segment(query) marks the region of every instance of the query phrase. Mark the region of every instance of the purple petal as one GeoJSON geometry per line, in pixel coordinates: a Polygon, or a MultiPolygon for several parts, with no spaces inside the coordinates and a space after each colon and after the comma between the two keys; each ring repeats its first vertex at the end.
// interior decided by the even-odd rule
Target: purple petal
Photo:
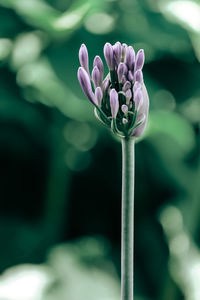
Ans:
{"type": "Polygon", "coordinates": [[[88,75],[90,75],[89,72],[89,65],[88,61],[89,61],[88,57],[88,53],[87,48],[85,45],[86,44],[82,44],[79,50],[79,60],[82,67],[87,71],[88,75]]]}
{"type": "Polygon", "coordinates": [[[126,76],[124,74],[122,77],[122,82],[124,85],[127,80],[126,76]]]}
{"type": "Polygon", "coordinates": [[[119,108],[118,94],[116,90],[115,89],[111,89],[110,94],[110,101],[111,113],[113,118],[116,118],[119,108]]]}
{"type": "Polygon", "coordinates": [[[122,59],[125,59],[126,53],[126,51],[128,47],[126,43],[123,43],[122,46],[122,59]]]}
{"type": "Polygon", "coordinates": [[[143,84],[142,86],[143,102],[138,112],[137,118],[136,121],[136,125],[145,115],[145,119],[141,125],[140,125],[135,129],[133,131],[131,135],[134,136],[138,137],[142,135],[144,131],[148,120],[149,108],[149,98],[145,85],[143,84]]]}
{"type": "Polygon", "coordinates": [[[122,46],[120,42],[116,42],[113,47],[114,58],[117,65],[119,65],[120,61],[121,63],[122,55],[122,46]]]}
{"type": "Polygon", "coordinates": [[[135,57],[135,52],[132,46],[128,46],[127,51],[126,49],[126,54],[125,61],[129,69],[129,70],[133,70],[134,69],[135,57]]]}
{"type": "Polygon", "coordinates": [[[103,93],[101,88],[99,87],[98,86],[95,90],[95,96],[98,102],[98,105],[101,106],[103,97],[103,93]]]}
{"type": "Polygon", "coordinates": [[[96,105],[98,104],[96,99],[92,90],[90,79],[88,74],[84,68],[83,67],[79,67],[78,72],[78,79],[83,91],[88,98],[92,103],[96,105]]]}
{"type": "Polygon", "coordinates": [[[111,44],[110,43],[106,43],[104,47],[104,55],[109,69],[113,70],[114,68],[114,57],[113,48],[111,44]]]}
{"type": "Polygon", "coordinates": [[[143,102],[143,95],[141,89],[137,89],[134,94],[135,109],[138,110],[141,106],[143,102]]]}
{"type": "Polygon", "coordinates": [[[145,57],[144,54],[144,50],[142,49],[140,49],[137,53],[135,61],[135,71],[139,70],[140,68],[141,70],[144,64],[145,57]]]}
{"type": "Polygon", "coordinates": [[[97,66],[98,70],[99,69],[100,73],[101,77],[100,75],[101,79],[101,83],[103,81],[104,69],[103,63],[100,57],[99,56],[95,56],[93,63],[93,67],[97,66]]]}
{"type": "Polygon", "coordinates": [[[128,89],[125,94],[126,96],[126,103],[128,106],[132,97],[132,94],[131,89],[128,89]]]}
{"type": "Polygon", "coordinates": [[[126,63],[123,63],[121,62],[118,67],[117,72],[118,76],[118,80],[121,84],[122,81],[122,78],[125,73],[127,68],[125,64],[126,63]]]}
{"type": "Polygon", "coordinates": [[[125,114],[127,114],[128,110],[128,106],[124,104],[121,106],[122,113],[123,112],[125,114]]]}
{"type": "Polygon", "coordinates": [[[136,81],[134,84],[133,88],[133,92],[134,94],[137,89],[141,89],[142,86],[140,82],[136,81]]]}
{"type": "Polygon", "coordinates": [[[97,66],[95,66],[92,71],[92,78],[94,85],[95,89],[96,87],[101,85],[101,75],[99,70],[97,66]]]}
{"type": "Polygon", "coordinates": [[[125,92],[129,89],[131,88],[131,83],[128,81],[126,81],[123,86],[122,90],[125,92]]]}
{"type": "Polygon", "coordinates": [[[108,90],[109,86],[109,79],[110,78],[106,77],[103,82],[102,85],[103,91],[104,93],[108,90]]]}
{"type": "Polygon", "coordinates": [[[136,82],[137,81],[142,84],[143,82],[143,74],[141,70],[137,70],[134,75],[134,81],[136,82]]]}
{"type": "Polygon", "coordinates": [[[129,70],[128,73],[128,80],[131,82],[133,82],[134,78],[132,71],[129,70]]]}

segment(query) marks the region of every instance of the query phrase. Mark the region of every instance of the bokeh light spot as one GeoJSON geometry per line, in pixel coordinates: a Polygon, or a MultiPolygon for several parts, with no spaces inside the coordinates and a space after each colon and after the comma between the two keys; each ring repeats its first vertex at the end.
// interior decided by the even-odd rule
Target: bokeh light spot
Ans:
{"type": "Polygon", "coordinates": [[[187,252],[189,249],[190,245],[190,241],[186,233],[182,232],[181,233],[175,236],[170,242],[169,247],[172,254],[177,255],[181,255],[187,253],[187,252]]]}
{"type": "Polygon", "coordinates": [[[187,26],[187,28],[192,30],[196,32],[200,32],[200,5],[197,3],[193,1],[168,1],[164,2],[161,3],[163,3],[163,7],[166,12],[167,13],[173,17],[177,18],[182,24],[183,25],[187,26]]]}
{"type": "Polygon", "coordinates": [[[189,99],[180,106],[180,110],[188,120],[189,119],[191,122],[196,123],[200,122],[200,97],[193,97],[189,99]]]}
{"type": "Polygon", "coordinates": [[[176,102],[174,96],[169,91],[165,90],[158,90],[154,95],[152,98],[152,105],[157,109],[162,109],[170,111],[174,110],[176,106],[176,102]]]}
{"type": "Polygon", "coordinates": [[[53,278],[48,267],[31,265],[22,265],[8,269],[1,277],[0,280],[0,299],[13,300],[30,300],[41,299],[45,288],[47,287],[47,284],[51,282],[53,278]]]}
{"type": "Polygon", "coordinates": [[[96,143],[97,139],[97,132],[90,126],[86,123],[82,123],[74,121],[69,121],[65,127],[64,132],[64,134],[66,141],[76,147],[76,149],[77,149],[81,151],[87,151],[94,147],[96,143]]]}
{"type": "Polygon", "coordinates": [[[84,5],[80,7],[76,10],[73,12],[71,12],[64,14],[55,21],[54,26],[55,29],[68,29],[72,28],[78,24],[78,22],[80,22],[84,13],[88,10],[90,5],[89,3],[85,3],[84,5]]]}
{"type": "Polygon", "coordinates": [[[182,230],[183,224],[183,219],[182,215],[180,211],[177,207],[173,206],[168,206],[161,212],[160,217],[160,221],[167,234],[172,235],[176,232],[182,230]]]}
{"type": "Polygon", "coordinates": [[[41,39],[38,34],[31,32],[33,33],[24,33],[19,35],[16,40],[14,44],[14,48],[12,53],[11,62],[12,66],[17,69],[23,65],[30,62],[35,60],[39,55],[43,47],[41,39]]]}
{"type": "Polygon", "coordinates": [[[11,40],[4,38],[0,38],[0,60],[4,60],[10,53],[12,47],[12,43],[11,40]]]}
{"type": "Polygon", "coordinates": [[[95,34],[105,34],[110,32],[113,30],[115,22],[115,18],[112,16],[104,12],[96,12],[96,13],[89,15],[85,21],[85,26],[88,31],[95,34]]]}

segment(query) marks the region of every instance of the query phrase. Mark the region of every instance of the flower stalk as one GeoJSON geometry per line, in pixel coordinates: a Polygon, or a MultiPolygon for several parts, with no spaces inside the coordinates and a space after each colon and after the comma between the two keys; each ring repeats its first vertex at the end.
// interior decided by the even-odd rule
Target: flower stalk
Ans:
{"type": "Polygon", "coordinates": [[[134,172],[135,157],[134,150],[134,138],[130,137],[126,138],[122,138],[122,194],[121,231],[121,300],[134,300],[133,291],[134,267],[134,172]]]}

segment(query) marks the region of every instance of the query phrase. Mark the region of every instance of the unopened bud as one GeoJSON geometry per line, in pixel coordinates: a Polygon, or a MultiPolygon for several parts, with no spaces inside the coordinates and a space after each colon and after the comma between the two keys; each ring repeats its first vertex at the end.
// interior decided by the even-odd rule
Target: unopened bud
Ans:
{"type": "Polygon", "coordinates": [[[117,91],[115,89],[111,89],[110,94],[110,101],[111,113],[113,118],[116,118],[119,108],[119,104],[118,95],[117,91]]]}

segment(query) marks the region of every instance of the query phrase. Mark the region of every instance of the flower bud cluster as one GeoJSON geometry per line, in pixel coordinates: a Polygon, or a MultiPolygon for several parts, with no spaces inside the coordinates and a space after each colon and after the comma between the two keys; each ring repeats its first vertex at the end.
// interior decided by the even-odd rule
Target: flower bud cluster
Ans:
{"type": "Polygon", "coordinates": [[[86,46],[82,44],[79,51],[79,59],[81,66],[78,70],[78,79],[83,91],[88,98],[95,106],[95,114],[98,119],[111,128],[113,132],[122,137],[134,136],[138,137],[143,133],[148,119],[149,103],[149,97],[144,83],[142,70],[145,58],[143,49],[140,49],[136,54],[133,47],[117,42],[113,45],[106,43],[104,47],[104,55],[109,71],[104,79],[104,66],[100,56],[95,56],[93,63],[93,69],[90,75],[89,64],[88,52],[86,46]]]}

